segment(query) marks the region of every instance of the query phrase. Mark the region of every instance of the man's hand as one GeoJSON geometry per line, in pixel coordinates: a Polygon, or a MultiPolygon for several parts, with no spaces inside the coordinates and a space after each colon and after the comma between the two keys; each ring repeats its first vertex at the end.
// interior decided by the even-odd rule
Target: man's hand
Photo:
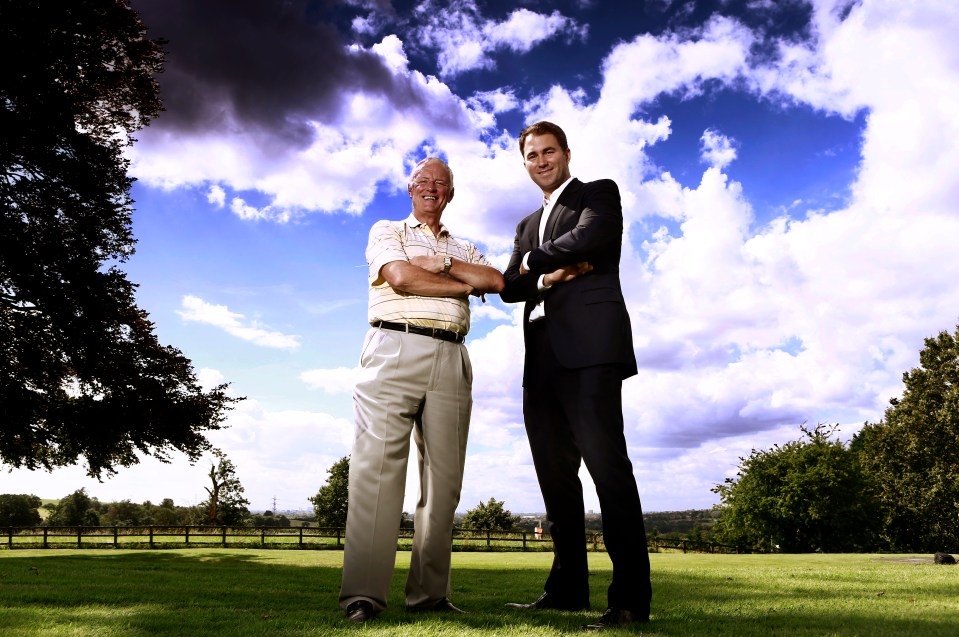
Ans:
{"type": "MultiPolygon", "coordinates": [[[[502,274],[493,267],[477,263],[472,263],[452,257],[451,269],[447,270],[445,266],[446,255],[425,255],[410,257],[409,262],[399,262],[417,272],[423,272],[435,281],[434,275],[438,276],[445,283],[462,283],[465,288],[449,295],[467,297],[471,295],[480,296],[486,293],[498,293],[503,289],[504,283],[502,274]]],[[[443,297],[448,294],[438,294],[443,297]]],[[[410,292],[410,290],[401,288],[405,291],[410,292]]],[[[434,295],[419,293],[423,295],[434,295]]]]}
{"type": "Polygon", "coordinates": [[[409,261],[412,265],[419,267],[429,272],[436,274],[442,274],[444,270],[444,255],[420,255],[411,257],[409,261]]]}
{"type": "Polygon", "coordinates": [[[556,283],[566,282],[574,279],[591,271],[594,267],[587,262],[580,262],[575,264],[562,267],[557,269],[552,272],[545,275],[543,281],[544,287],[549,287],[556,283]]]}

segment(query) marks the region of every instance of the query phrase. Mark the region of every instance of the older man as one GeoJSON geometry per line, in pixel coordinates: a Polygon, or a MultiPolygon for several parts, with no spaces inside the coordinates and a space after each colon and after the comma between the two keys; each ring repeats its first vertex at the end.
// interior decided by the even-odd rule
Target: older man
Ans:
{"type": "Polygon", "coordinates": [[[386,608],[401,517],[411,433],[418,449],[421,494],[415,510],[412,556],[405,594],[407,610],[462,612],[450,602],[450,555],[454,512],[459,502],[471,409],[472,370],[464,340],[470,326],[469,296],[501,292],[505,281],[473,244],[454,238],[440,219],[454,192],[452,171],[442,160],[430,157],[415,165],[408,186],[413,212],[403,221],[379,221],[372,227],[366,252],[369,269],[369,329],[361,355],[362,374],[354,392],[356,434],[350,463],[348,515],[340,602],[351,622],[364,623],[386,608]]]}

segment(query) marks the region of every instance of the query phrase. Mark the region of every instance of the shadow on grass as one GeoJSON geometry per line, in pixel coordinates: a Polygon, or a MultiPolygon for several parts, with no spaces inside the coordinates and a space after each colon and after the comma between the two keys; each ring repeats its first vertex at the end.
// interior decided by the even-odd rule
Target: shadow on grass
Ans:
{"type": "MultiPolygon", "coordinates": [[[[454,564],[452,601],[470,613],[466,615],[413,614],[405,612],[402,593],[406,575],[402,556],[395,572],[389,609],[367,626],[355,627],[345,620],[337,602],[342,553],[306,550],[290,557],[267,551],[194,549],[190,551],[141,551],[127,552],[0,554],[0,635],[14,637],[33,635],[219,635],[230,636],[364,634],[429,636],[442,635],[551,636],[581,631],[581,625],[602,611],[611,574],[606,568],[595,569],[591,578],[593,612],[580,613],[511,611],[503,606],[507,601],[529,602],[540,594],[549,562],[539,558],[523,569],[525,557],[503,553],[504,568],[454,564]]],[[[654,590],[653,621],[641,630],[647,635],[819,636],[955,635],[957,624],[957,579],[929,584],[924,599],[943,597],[943,608],[915,608],[900,591],[875,591],[870,587],[888,587],[882,580],[804,575],[800,572],[785,573],[775,587],[743,570],[726,574],[721,570],[703,571],[679,568],[657,568],[654,561],[654,590]]],[[[609,631],[609,634],[636,634],[640,631],[609,631]]]]}

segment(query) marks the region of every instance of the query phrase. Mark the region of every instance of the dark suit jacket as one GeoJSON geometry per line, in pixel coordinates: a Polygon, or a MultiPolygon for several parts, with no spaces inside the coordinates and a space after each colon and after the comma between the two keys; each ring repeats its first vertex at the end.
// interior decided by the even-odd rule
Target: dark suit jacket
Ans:
{"type": "Polygon", "coordinates": [[[528,317],[539,299],[544,298],[549,339],[559,363],[570,369],[605,364],[620,365],[625,379],[637,372],[629,318],[621,288],[619,272],[623,230],[622,209],[618,187],[611,179],[584,183],[575,179],[563,191],[555,205],[545,230],[543,244],[539,242],[538,231],[543,209],[537,210],[518,223],[512,257],[504,275],[506,285],[500,296],[507,303],[525,301],[524,334],[527,338],[526,375],[531,365],[528,337],[528,317]],[[538,277],[560,267],[586,261],[594,267],[592,271],[571,281],[557,284],[541,293],[537,289],[538,277]],[[529,251],[529,273],[519,273],[523,257],[529,251]]]}

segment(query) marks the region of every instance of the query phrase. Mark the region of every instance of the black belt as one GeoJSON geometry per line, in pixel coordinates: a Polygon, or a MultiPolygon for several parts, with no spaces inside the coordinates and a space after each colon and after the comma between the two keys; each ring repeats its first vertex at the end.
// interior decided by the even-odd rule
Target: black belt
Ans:
{"type": "Polygon", "coordinates": [[[427,336],[445,341],[457,343],[463,343],[466,336],[449,330],[417,326],[403,323],[397,323],[382,321],[375,321],[370,325],[373,327],[427,336]]]}

